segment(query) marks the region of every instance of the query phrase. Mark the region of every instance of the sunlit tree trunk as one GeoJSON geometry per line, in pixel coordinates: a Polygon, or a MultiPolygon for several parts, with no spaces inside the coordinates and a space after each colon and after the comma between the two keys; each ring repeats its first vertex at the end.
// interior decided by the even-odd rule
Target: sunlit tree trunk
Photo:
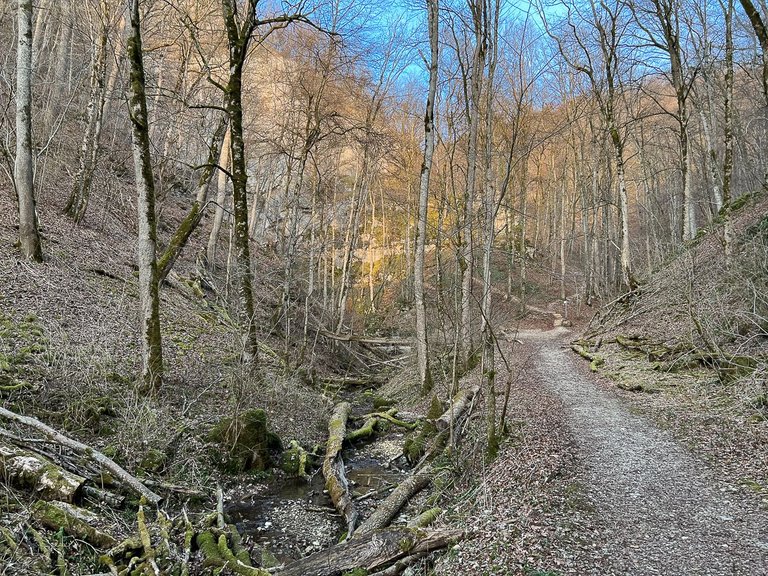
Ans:
{"type": "Polygon", "coordinates": [[[212,226],[210,232],[206,250],[206,258],[207,266],[210,271],[214,271],[216,267],[216,250],[227,204],[227,184],[229,180],[228,172],[230,167],[230,132],[226,129],[224,138],[219,155],[218,165],[224,170],[219,170],[217,177],[217,190],[215,208],[212,226]]]}
{"type": "Polygon", "coordinates": [[[151,165],[149,131],[145,87],[139,7],[139,0],[131,0],[131,23],[132,33],[128,43],[128,56],[131,64],[129,109],[132,127],[133,152],[137,193],[138,221],[138,251],[140,322],[142,357],[141,391],[145,393],[155,393],[162,385],[163,368],[159,305],[159,291],[156,255],[156,224],[154,179],[151,165]]]}
{"type": "Polygon", "coordinates": [[[486,0],[469,0],[468,4],[472,15],[472,24],[475,43],[473,56],[467,107],[469,130],[467,153],[467,174],[463,202],[464,216],[462,234],[462,251],[460,263],[462,292],[461,303],[461,351],[463,364],[468,365],[473,348],[472,339],[472,315],[473,237],[474,208],[477,164],[477,147],[483,79],[485,70],[487,45],[486,0]]]}

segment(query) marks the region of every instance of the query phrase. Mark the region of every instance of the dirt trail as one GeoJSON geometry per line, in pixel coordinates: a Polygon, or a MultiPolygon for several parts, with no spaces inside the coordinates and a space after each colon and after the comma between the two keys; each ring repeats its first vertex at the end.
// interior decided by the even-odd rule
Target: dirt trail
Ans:
{"type": "Polygon", "coordinates": [[[721,576],[758,576],[768,574],[768,514],[743,498],[734,487],[719,480],[708,466],[647,420],[632,414],[615,396],[599,387],[573,363],[578,361],[566,346],[568,330],[557,328],[546,332],[522,331],[517,336],[536,350],[535,366],[542,382],[562,398],[579,456],[584,464],[584,477],[580,479],[603,527],[603,542],[598,545],[598,554],[609,561],[612,571],[589,571],[589,559],[582,559],[583,574],[721,576]]]}

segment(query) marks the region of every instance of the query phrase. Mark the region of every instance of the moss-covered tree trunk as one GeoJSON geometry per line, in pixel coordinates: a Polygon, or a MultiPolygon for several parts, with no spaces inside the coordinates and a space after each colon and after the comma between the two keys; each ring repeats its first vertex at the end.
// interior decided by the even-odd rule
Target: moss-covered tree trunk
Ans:
{"type": "Polygon", "coordinates": [[[239,297],[242,317],[245,325],[243,348],[243,360],[248,363],[258,363],[258,345],[253,300],[248,221],[247,184],[248,180],[243,128],[242,75],[250,39],[256,25],[255,11],[256,7],[254,2],[247,3],[243,14],[238,15],[238,9],[234,0],[222,0],[222,4],[229,48],[230,74],[225,90],[225,105],[230,125],[230,146],[232,169],[234,228],[234,240],[239,297]],[[238,27],[238,19],[242,20],[242,24],[238,27]]]}
{"type": "Polygon", "coordinates": [[[326,481],[325,486],[334,505],[344,519],[347,525],[347,538],[351,537],[354,530],[358,515],[357,511],[351,497],[345,471],[344,464],[341,453],[342,446],[346,435],[346,426],[351,408],[349,402],[342,402],[336,406],[328,424],[329,436],[323,466],[323,474],[326,481]]]}
{"type": "Polygon", "coordinates": [[[190,210],[172,237],[158,262],[159,280],[163,281],[171,270],[178,257],[202,219],[204,214],[203,210],[208,196],[208,190],[212,179],[218,168],[218,161],[227,129],[228,121],[228,115],[222,115],[218,125],[211,137],[207,161],[201,171],[196,192],[196,197],[190,210]]]}
{"type": "Polygon", "coordinates": [[[159,309],[158,271],[156,257],[156,224],[154,179],[151,164],[149,131],[145,87],[139,7],[139,0],[131,0],[131,21],[132,33],[128,42],[128,55],[131,67],[130,76],[131,93],[129,107],[132,129],[133,152],[137,193],[138,221],[138,253],[140,316],[142,359],[141,391],[145,393],[155,392],[161,387],[163,367],[159,309]]]}

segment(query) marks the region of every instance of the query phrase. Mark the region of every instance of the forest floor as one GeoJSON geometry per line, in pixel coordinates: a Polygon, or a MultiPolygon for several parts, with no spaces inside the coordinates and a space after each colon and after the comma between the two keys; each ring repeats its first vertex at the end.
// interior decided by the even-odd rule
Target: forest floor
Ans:
{"type": "MultiPolygon", "coordinates": [[[[476,538],[462,544],[437,568],[440,574],[458,573],[460,569],[480,574],[523,574],[531,576],[604,575],[768,575],[768,502],[753,480],[745,481],[744,475],[752,472],[750,458],[738,458],[745,450],[717,454],[721,446],[697,442],[686,427],[672,426],[662,430],[664,406],[670,406],[680,391],[672,387],[664,394],[653,394],[655,407],[647,400],[651,394],[622,392],[611,379],[592,374],[585,363],[568,348],[575,334],[561,326],[550,330],[532,329],[519,331],[516,336],[517,377],[512,391],[513,423],[519,422],[495,463],[487,471],[478,505],[467,515],[466,526],[476,538]],[[725,467],[711,464],[722,455],[725,467]]],[[[757,447],[752,456],[765,462],[765,447],[757,447]]],[[[765,441],[765,421],[754,423],[765,441]]],[[[624,370],[642,361],[623,359],[624,370]]]]}

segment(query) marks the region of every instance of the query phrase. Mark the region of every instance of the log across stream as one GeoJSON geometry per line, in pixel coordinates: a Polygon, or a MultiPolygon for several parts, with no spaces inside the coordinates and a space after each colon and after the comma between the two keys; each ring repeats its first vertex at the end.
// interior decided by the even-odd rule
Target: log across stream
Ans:
{"type": "MultiPolygon", "coordinates": [[[[347,526],[335,509],[326,490],[322,472],[318,468],[309,479],[287,478],[273,485],[263,494],[256,496],[245,495],[228,503],[224,510],[243,536],[249,536],[258,547],[268,549],[280,563],[288,563],[338,543],[347,530],[347,526]]],[[[368,443],[356,442],[354,446],[344,447],[342,454],[354,504],[363,515],[374,507],[408,476],[408,470],[402,457],[390,465],[390,461],[400,455],[405,434],[396,430],[392,430],[368,443]]]]}
{"type": "Polygon", "coordinates": [[[282,481],[265,494],[232,499],[226,508],[227,515],[242,535],[251,539],[255,545],[268,551],[274,564],[282,565],[287,574],[319,575],[333,574],[351,566],[375,568],[422,555],[463,538],[463,533],[452,531],[428,531],[420,528],[435,519],[440,510],[426,506],[426,498],[417,495],[431,484],[433,473],[429,460],[443,451],[471,410],[477,386],[460,391],[443,414],[430,424],[435,434],[415,470],[410,469],[404,453],[405,429],[412,430],[417,425],[396,419],[394,409],[383,413],[358,415],[359,428],[347,429],[352,406],[347,402],[337,404],[329,421],[329,437],[321,470],[316,471],[310,479],[282,481]],[[371,426],[372,418],[393,424],[380,434],[360,433],[371,426]],[[408,551],[386,543],[410,542],[408,551]],[[352,442],[342,442],[350,437],[359,439],[352,442]]]}

